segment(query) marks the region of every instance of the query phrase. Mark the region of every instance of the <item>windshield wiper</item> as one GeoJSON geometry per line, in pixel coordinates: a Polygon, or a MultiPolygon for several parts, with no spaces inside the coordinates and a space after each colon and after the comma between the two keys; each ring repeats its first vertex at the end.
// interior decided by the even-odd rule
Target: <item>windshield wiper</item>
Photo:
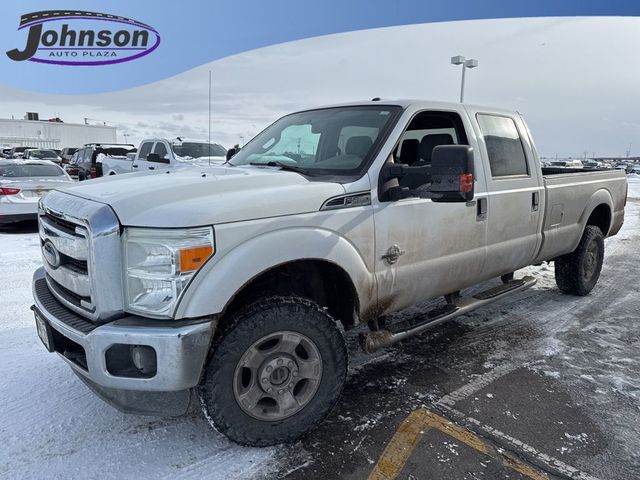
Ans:
{"type": "Polygon", "coordinates": [[[306,169],[291,165],[278,161],[270,161],[266,162],[250,162],[250,165],[255,166],[262,166],[279,167],[283,170],[298,173],[305,175],[311,175],[308,169],[306,169]]]}

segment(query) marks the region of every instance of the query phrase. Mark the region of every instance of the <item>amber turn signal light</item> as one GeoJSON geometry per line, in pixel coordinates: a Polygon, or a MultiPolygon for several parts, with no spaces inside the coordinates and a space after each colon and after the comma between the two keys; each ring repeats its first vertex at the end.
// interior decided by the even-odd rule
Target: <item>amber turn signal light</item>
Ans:
{"type": "Polygon", "coordinates": [[[186,272],[198,270],[207,260],[213,253],[213,248],[210,244],[206,246],[193,247],[181,249],[179,254],[180,258],[180,272],[186,272]]]}

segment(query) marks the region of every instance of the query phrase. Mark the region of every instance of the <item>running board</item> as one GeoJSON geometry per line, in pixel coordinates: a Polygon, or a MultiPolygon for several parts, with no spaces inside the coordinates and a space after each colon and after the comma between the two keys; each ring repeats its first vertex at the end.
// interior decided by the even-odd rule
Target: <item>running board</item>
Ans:
{"type": "Polygon", "coordinates": [[[426,319],[417,323],[411,323],[403,322],[388,329],[369,332],[360,335],[360,343],[363,350],[367,353],[371,353],[423,332],[446,321],[474,310],[502,298],[508,294],[528,289],[536,283],[536,279],[530,276],[526,276],[521,279],[513,280],[503,285],[494,287],[469,297],[460,297],[452,304],[432,310],[426,314],[426,319]],[[404,327],[399,329],[398,326],[404,327]]]}

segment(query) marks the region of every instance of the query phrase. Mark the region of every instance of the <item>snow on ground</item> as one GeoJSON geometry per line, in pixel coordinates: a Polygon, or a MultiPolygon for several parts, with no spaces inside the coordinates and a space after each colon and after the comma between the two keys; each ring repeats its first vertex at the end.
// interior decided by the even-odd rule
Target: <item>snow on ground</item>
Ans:
{"type": "Polygon", "coordinates": [[[253,449],[237,446],[210,428],[206,420],[197,413],[182,418],[160,418],[126,415],[105,404],[88,390],[57,355],[48,353],[37,336],[33,317],[29,307],[32,303],[30,282],[32,273],[41,264],[37,233],[4,233],[0,234],[0,353],[0,478],[208,478],[217,479],[254,477],[258,472],[265,474],[271,470],[272,449],[253,449]]]}

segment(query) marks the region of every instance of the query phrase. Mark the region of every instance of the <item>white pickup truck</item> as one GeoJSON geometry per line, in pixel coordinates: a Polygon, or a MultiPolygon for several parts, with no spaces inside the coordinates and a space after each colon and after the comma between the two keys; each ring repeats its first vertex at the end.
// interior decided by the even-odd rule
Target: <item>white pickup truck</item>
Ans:
{"type": "Polygon", "coordinates": [[[133,171],[155,170],[157,169],[165,171],[170,169],[194,166],[208,166],[222,163],[226,161],[226,149],[218,144],[204,141],[186,140],[179,137],[174,140],[159,138],[152,138],[143,140],[140,145],[134,158],[132,166],[133,171]]]}
{"type": "Polygon", "coordinates": [[[542,169],[529,130],[518,112],[460,104],[413,101],[374,101],[307,110],[285,116],[259,134],[226,164],[208,169],[133,174],[49,193],[40,202],[39,223],[44,266],[33,277],[34,309],[38,333],[49,351],[58,353],[95,393],[123,411],[150,414],[180,414],[195,397],[213,426],[238,443],[262,446],[295,440],[324,419],[339,397],[347,376],[348,354],[344,332],[362,323],[370,329],[360,337],[365,351],[372,352],[534,284],[534,277],[514,278],[513,272],[528,265],[554,260],[558,287],[567,294],[587,295],[598,281],[604,255],[604,238],[616,234],[623,224],[627,185],[623,171],[567,171],[542,169]],[[442,305],[425,315],[403,323],[390,323],[385,315],[443,295],[442,305]],[[495,278],[502,278],[477,294],[461,295],[462,289],[495,278]]]}

